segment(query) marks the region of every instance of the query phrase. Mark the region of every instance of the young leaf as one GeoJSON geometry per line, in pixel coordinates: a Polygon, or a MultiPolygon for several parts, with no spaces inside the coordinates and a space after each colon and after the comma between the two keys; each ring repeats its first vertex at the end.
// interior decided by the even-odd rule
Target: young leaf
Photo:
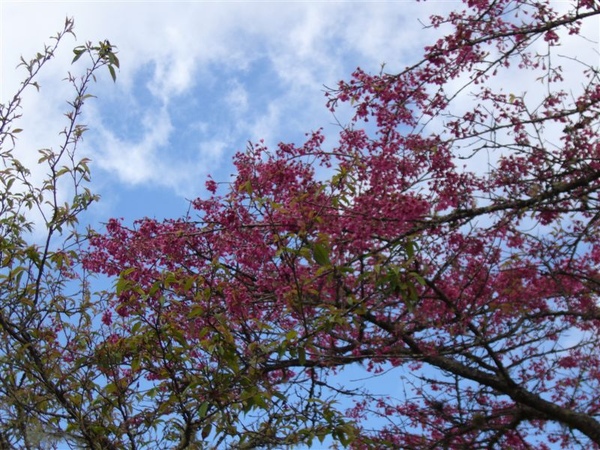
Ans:
{"type": "Polygon", "coordinates": [[[313,255],[315,262],[321,266],[327,266],[331,264],[330,262],[328,249],[323,245],[317,242],[313,247],[313,255]]]}

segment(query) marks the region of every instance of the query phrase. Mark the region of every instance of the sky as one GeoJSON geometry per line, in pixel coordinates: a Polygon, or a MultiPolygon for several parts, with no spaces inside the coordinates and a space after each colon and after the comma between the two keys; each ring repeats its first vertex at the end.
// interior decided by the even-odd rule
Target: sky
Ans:
{"type": "MultiPolygon", "coordinates": [[[[61,29],[66,17],[74,17],[77,39],[65,38],[55,59],[42,71],[40,94],[32,90],[25,95],[18,150],[25,162],[32,164],[37,158],[36,149],[59,146],[58,132],[64,127],[65,101],[71,97],[68,84],[62,81],[67,71],[82,71],[84,64],[70,66],[73,46],[106,39],[118,47],[121,69],[114,84],[106,72],[91,89],[97,98],[86,104],[84,121],[90,128],[79,154],[92,159],[93,191],[103,198],[87,215],[92,224],[105,222],[110,217],[124,217],[127,221],[142,217],[180,217],[187,212],[189,200],[206,194],[204,183],[209,174],[217,181],[226,182],[232,178],[231,156],[248,144],[263,139],[272,148],[280,141],[302,144],[305,133],[324,127],[327,145],[334,145],[340,124],[348,123],[343,110],[335,117],[325,107],[324,87],[334,87],[339,80],[348,78],[356,66],[376,74],[384,63],[387,72],[394,72],[418,60],[424,46],[434,41],[444,30],[424,29],[428,16],[460,7],[460,1],[412,1],[218,2],[18,1],[0,0],[0,103],[11,97],[25,72],[15,69],[21,55],[29,59],[61,29]]],[[[530,97],[536,86],[524,87],[521,77],[498,80],[518,94],[526,88],[530,97]]],[[[479,170],[485,161],[473,159],[471,170],[479,170]]],[[[582,52],[580,39],[575,51],[582,52]]]]}
{"type": "MultiPolygon", "coordinates": [[[[31,59],[62,27],[66,17],[74,17],[77,41],[67,36],[54,60],[46,67],[40,79],[41,91],[31,90],[25,94],[18,151],[25,164],[38,160],[36,149],[59,146],[67,99],[72,98],[68,84],[62,81],[67,71],[81,71],[82,65],[71,66],[72,48],[88,41],[96,42],[107,39],[118,48],[121,65],[116,84],[103,72],[91,92],[98,97],[86,103],[84,121],[89,127],[79,154],[91,158],[92,190],[101,195],[101,201],[91,207],[86,220],[97,229],[111,217],[123,217],[127,223],[139,217],[176,218],[187,214],[189,200],[208,195],[203,187],[209,173],[217,182],[232,180],[232,155],[245,149],[247,142],[263,139],[272,148],[280,141],[302,144],[305,133],[322,127],[330,145],[348,117],[343,110],[335,118],[325,106],[324,90],[349,77],[356,66],[375,74],[384,62],[389,73],[419,60],[423,47],[436,39],[443,30],[423,29],[428,16],[459,7],[460,1],[415,2],[411,1],[225,2],[8,1],[0,0],[0,104],[10,99],[25,73],[15,68],[21,55],[31,59]]],[[[518,78],[500,80],[512,92],[536,91],[518,78]]],[[[598,27],[591,27],[592,38],[598,42],[598,27]]],[[[357,371],[348,376],[354,380],[365,375],[357,371]]],[[[375,382],[385,391],[391,384],[375,382]]],[[[593,44],[585,52],[594,52],[593,44]]]]}
{"type": "Polygon", "coordinates": [[[67,70],[81,70],[83,65],[70,66],[73,46],[106,39],[118,47],[121,68],[115,85],[106,72],[91,89],[98,98],[86,104],[84,121],[89,127],[80,154],[92,158],[93,189],[103,200],[90,211],[91,222],[103,223],[110,217],[123,217],[127,220],[142,217],[179,217],[186,213],[189,200],[205,194],[204,183],[208,174],[218,181],[229,181],[233,172],[230,160],[235,152],[244,150],[248,142],[262,139],[273,148],[278,141],[302,143],[305,133],[323,127],[332,144],[341,122],[348,119],[342,115],[335,117],[325,108],[324,89],[347,77],[358,66],[370,72],[378,72],[384,62],[387,70],[400,69],[416,59],[433,34],[424,32],[420,21],[454,3],[376,2],[59,2],[1,1],[1,102],[8,100],[25,73],[15,69],[21,55],[29,59],[62,28],[66,16],[74,18],[77,40],[66,38],[55,59],[43,70],[40,94],[32,90],[25,98],[18,149],[30,163],[38,156],[34,149],[59,145],[58,133],[64,126],[63,113],[70,94],[68,84],[62,81],[67,70]]]}

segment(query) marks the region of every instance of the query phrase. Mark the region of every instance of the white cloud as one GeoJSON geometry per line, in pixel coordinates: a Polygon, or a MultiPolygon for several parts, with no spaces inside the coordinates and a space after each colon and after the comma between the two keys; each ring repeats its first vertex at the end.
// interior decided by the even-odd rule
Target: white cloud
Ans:
{"type": "Polygon", "coordinates": [[[136,184],[151,181],[156,181],[156,178],[168,168],[168,162],[161,161],[158,155],[158,148],[166,145],[173,128],[168,115],[164,108],[158,111],[151,111],[146,113],[143,119],[142,124],[144,131],[143,138],[137,142],[117,137],[109,129],[101,128],[100,135],[103,144],[99,156],[99,165],[110,173],[116,174],[120,179],[127,183],[136,184]]]}
{"type": "MultiPolygon", "coordinates": [[[[103,182],[161,186],[189,196],[191,186],[203,185],[193,180],[226,165],[233,152],[243,149],[247,140],[264,138],[271,145],[281,140],[302,139],[303,133],[335,122],[324,106],[323,85],[332,86],[357,66],[376,72],[381,62],[407,64],[412,51],[418,56],[426,37],[416,19],[426,17],[437,5],[386,3],[298,3],[110,2],[62,2],[30,3],[4,2],[3,34],[19,44],[3,48],[3,85],[15,86],[19,76],[4,61],[15,61],[19,53],[34,54],[42,43],[60,27],[66,15],[75,17],[79,43],[107,38],[118,47],[121,66],[116,86],[106,75],[93,90],[100,98],[92,103],[85,119],[92,129],[86,142],[94,160],[93,168],[104,168],[103,182]],[[254,82],[264,87],[259,97],[251,90],[254,82]],[[214,108],[219,117],[205,117],[214,108]]],[[[64,104],[65,92],[49,82],[49,105],[44,109],[27,107],[26,127],[38,130],[37,143],[48,141],[48,133],[55,133],[64,104]]],[[[73,41],[68,41],[45,76],[49,80],[61,79],[72,58],[73,41]]]]}
{"type": "Polygon", "coordinates": [[[228,105],[235,116],[238,117],[248,112],[249,108],[248,92],[244,87],[238,80],[235,79],[229,82],[230,87],[228,93],[226,96],[225,101],[228,105]]]}

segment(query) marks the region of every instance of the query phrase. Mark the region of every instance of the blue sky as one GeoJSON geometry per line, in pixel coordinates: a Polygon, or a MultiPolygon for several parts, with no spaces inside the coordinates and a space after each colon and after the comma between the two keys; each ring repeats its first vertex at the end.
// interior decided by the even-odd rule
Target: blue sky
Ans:
{"type": "Polygon", "coordinates": [[[61,27],[66,16],[74,17],[78,41],[66,39],[55,61],[47,67],[41,80],[42,93],[27,93],[19,147],[26,161],[36,148],[58,145],[65,99],[69,98],[68,85],[60,81],[70,68],[71,48],[84,42],[105,39],[118,46],[122,68],[115,85],[106,74],[92,90],[99,98],[88,103],[84,120],[90,127],[81,153],[92,158],[93,189],[103,197],[91,212],[91,222],[103,222],[109,217],[178,217],[187,211],[187,200],[204,194],[204,181],[209,173],[218,181],[230,180],[232,154],[245,148],[247,142],[263,139],[271,146],[281,141],[301,143],[305,133],[323,126],[332,146],[339,127],[325,105],[324,86],[333,86],[358,66],[376,73],[384,62],[390,71],[416,60],[423,46],[434,37],[432,33],[423,33],[421,24],[432,12],[447,9],[450,3],[380,2],[30,2],[2,2],[2,102],[14,91],[23,74],[14,69],[20,56],[34,55],[61,27]]]}
{"type": "MultiPolygon", "coordinates": [[[[0,0],[0,102],[5,102],[15,90],[24,73],[14,69],[21,55],[29,59],[62,27],[66,16],[74,17],[77,40],[66,38],[55,60],[48,65],[40,80],[41,92],[29,91],[25,98],[18,151],[25,165],[38,159],[35,149],[59,145],[66,99],[71,98],[67,83],[61,81],[70,67],[73,46],[106,39],[118,46],[121,68],[115,85],[106,72],[92,89],[97,98],[87,104],[85,120],[89,127],[80,154],[92,158],[93,191],[102,195],[102,200],[91,208],[86,220],[98,228],[111,217],[123,217],[128,221],[146,216],[159,218],[184,216],[190,199],[206,194],[203,184],[210,173],[216,181],[229,181],[233,172],[231,157],[246,147],[246,142],[264,139],[271,148],[279,141],[302,143],[305,133],[323,126],[331,146],[340,127],[325,106],[324,86],[334,86],[339,79],[347,79],[357,65],[370,72],[378,72],[383,62],[390,73],[418,60],[424,46],[436,39],[443,30],[422,29],[429,15],[458,7],[460,2],[367,1],[363,2],[98,2],[12,1],[0,0]]],[[[535,85],[518,77],[500,80],[509,92],[535,94],[535,85]]],[[[391,394],[401,388],[388,380],[363,381],[391,394]]],[[[473,171],[485,166],[485,161],[475,159],[469,162],[473,171]]],[[[355,368],[346,378],[357,379],[366,375],[355,368]]],[[[592,28],[593,38],[598,40],[598,27],[592,28]]],[[[342,111],[338,117],[343,124],[347,118],[342,111]]],[[[574,50],[565,45],[565,55],[574,50]]],[[[585,50],[577,47],[579,57],[585,50]]],[[[577,85],[576,78],[566,81],[577,85]]]]}
{"type": "MultiPolygon", "coordinates": [[[[324,86],[334,86],[339,79],[347,79],[357,65],[370,72],[378,72],[383,62],[390,73],[418,60],[424,47],[445,31],[422,28],[429,16],[460,7],[460,1],[268,2],[228,2],[0,1],[0,103],[7,100],[24,75],[15,68],[21,55],[31,57],[61,28],[66,16],[74,17],[78,41],[67,38],[40,80],[42,92],[29,91],[25,98],[18,150],[27,164],[37,160],[35,149],[59,145],[58,133],[64,126],[65,100],[71,97],[67,83],[61,81],[67,70],[80,71],[82,66],[70,67],[73,46],[105,39],[118,46],[122,69],[115,85],[106,73],[92,89],[98,98],[87,104],[85,121],[90,127],[80,154],[92,158],[93,189],[103,200],[90,211],[89,220],[97,224],[111,217],[179,217],[187,211],[187,200],[204,194],[204,181],[209,173],[218,181],[228,181],[232,173],[231,156],[246,147],[246,142],[264,139],[271,148],[280,141],[301,143],[305,133],[323,126],[330,145],[334,145],[339,127],[325,105],[324,86]]],[[[536,86],[518,76],[498,80],[506,90],[533,98],[536,86]]],[[[584,55],[581,38],[570,48],[564,44],[565,54],[584,55]]],[[[477,158],[469,161],[472,170],[480,170],[488,162],[477,158]]],[[[597,40],[598,28],[589,23],[587,31],[597,40]]],[[[577,77],[567,77],[566,83],[577,84],[577,77]]],[[[337,118],[344,124],[348,117],[341,113],[337,118]]],[[[589,44],[586,52],[598,50],[589,44]]]]}

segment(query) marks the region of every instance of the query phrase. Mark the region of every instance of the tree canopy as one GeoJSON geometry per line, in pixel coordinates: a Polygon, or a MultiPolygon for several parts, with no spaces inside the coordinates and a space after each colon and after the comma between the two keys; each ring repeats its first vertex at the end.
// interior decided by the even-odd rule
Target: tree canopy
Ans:
{"type": "MultiPolygon", "coordinates": [[[[560,48],[561,40],[580,33],[581,25],[600,16],[600,5],[592,0],[555,4],[546,1],[478,0],[447,15],[431,17],[430,27],[449,29],[448,34],[424,49],[423,58],[400,72],[370,74],[360,69],[327,93],[329,109],[350,105],[355,115],[330,145],[320,130],[309,133],[303,145],[281,143],[275,150],[254,142],[234,157],[235,179],[229,183],[207,180],[210,197],[193,200],[193,214],[164,222],[145,218],[130,225],[111,219],[103,233],[90,233],[88,251],[69,256],[83,259],[78,278],[93,271],[116,278],[114,290],[82,296],[102,319],[95,322],[77,296],[77,312],[43,306],[57,301],[72,303],[75,297],[51,296],[66,260],[60,253],[30,259],[24,273],[45,273],[15,289],[15,268],[3,281],[4,296],[14,299],[14,319],[4,311],[0,326],[9,343],[1,352],[12,375],[2,382],[2,396],[10,395],[12,422],[2,416],[3,439],[32,439],[16,425],[25,414],[76,447],[81,442],[92,448],[273,448],[322,442],[326,438],[350,448],[421,448],[600,448],[600,220],[600,91],[598,62],[567,55],[577,69],[577,84],[565,84],[560,48]],[[335,375],[345,367],[359,364],[374,375],[389,370],[400,387],[387,397],[338,385],[335,375]],[[535,81],[531,93],[505,91],[502,80],[514,75],[535,81]]],[[[116,65],[110,56],[97,47],[100,64],[116,65]]]]}
{"type": "Polygon", "coordinates": [[[65,36],[74,35],[74,21],[67,17],[63,30],[31,60],[22,59],[18,67],[25,71],[25,76],[16,93],[0,109],[0,245],[1,257],[0,282],[0,449],[32,449],[64,448],[65,443],[74,447],[101,448],[118,448],[112,441],[109,426],[103,422],[111,413],[102,405],[104,388],[94,356],[103,339],[101,330],[93,330],[94,315],[108,307],[90,296],[87,276],[79,264],[85,239],[78,227],[78,218],[97,198],[86,185],[90,180],[89,160],[78,155],[77,149],[87,128],[81,121],[84,105],[92,96],[88,91],[101,68],[106,67],[114,80],[119,66],[116,50],[107,40],[96,44],[89,42],[74,49],[74,63],[78,60],[86,61],[86,69],[68,74],[65,80],[72,87],[73,97],[67,103],[64,128],[59,133],[59,146],[40,149],[37,167],[25,167],[15,146],[22,130],[18,125],[21,116],[24,91],[41,88],[37,80],[44,67],[54,56],[65,36]]]}

